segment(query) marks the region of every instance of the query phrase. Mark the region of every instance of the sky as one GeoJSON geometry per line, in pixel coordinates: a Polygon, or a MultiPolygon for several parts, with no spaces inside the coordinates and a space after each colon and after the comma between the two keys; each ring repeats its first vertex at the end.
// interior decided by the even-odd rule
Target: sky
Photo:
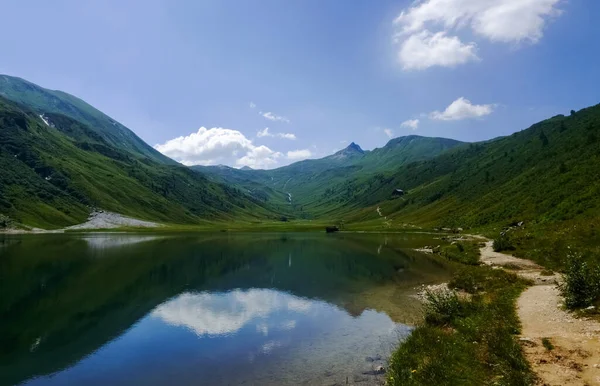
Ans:
{"type": "Polygon", "coordinates": [[[156,149],[185,164],[224,164],[236,167],[273,168],[306,158],[320,158],[355,142],[367,150],[383,146],[391,138],[411,134],[480,141],[522,130],[545,118],[600,103],[600,22],[600,1],[590,0],[237,0],[51,0],[1,0],[0,5],[0,73],[21,77],[44,87],[66,91],[81,98],[127,126],[156,149]]]}

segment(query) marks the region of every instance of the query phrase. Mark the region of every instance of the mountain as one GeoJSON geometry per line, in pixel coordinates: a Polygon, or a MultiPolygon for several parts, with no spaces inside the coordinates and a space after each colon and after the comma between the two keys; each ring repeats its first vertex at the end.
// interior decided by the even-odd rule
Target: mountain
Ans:
{"type": "Polygon", "coordinates": [[[570,116],[559,115],[533,125],[529,128],[511,135],[486,142],[457,147],[428,160],[408,164],[377,176],[355,181],[343,189],[352,191],[352,204],[344,208],[351,222],[378,218],[376,207],[390,220],[437,226],[480,227],[492,224],[504,225],[523,221],[527,223],[548,224],[573,220],[596,221],[600,208],[600,104],[577,112],[572,111],[570,116]],[[401,199],[392,199],[391,192],[398,188],[409,192],[401,199]]]}
{"type": "Polygon", "coordinates": [[[176,164],[176,162],[165,156],[147,144],[128,128],[76,97],[61,91],[49,90],[22,79],[5,75],[0,75],[0,96],[24,106],[42,116],[52,113],[65,115],[87,126],[104,140],[108,144],[114,147],[128,152],[134,155],[149,158],[154,161],[166,164],[176,164]]]}
{"type": "Polygon", "coordinates": [[[351,163],[357,159],[362,158],[365,153],[360,146],[352,142],[349,146],[323,159],[334,162],[347,163],[351,163]]]}
{"type": "Polygon", "coordinates": [[[0,97],[0,206],[0,213],[20,223],[43,228],[54,228],[83,222],[94,207],[144,219],[173,223],[196,223],[202,220],[233,220],[276,217],[263,203],[235,188],[209,181],[205,176],[179,164],[165,163],[113,144],[98,130],[69,116],[47,111],[42,115],[37,111],[0,97]]]}
{"type": "Polygon", "coordinates": [[[355,143],[327,157],[301,161],[273,170],[237,169],[221,165],[185,167],[159,154],[126,128],[84,102],[62,92],[47,90],[20,79],[0,75],[0,213],[27,225],[52,228],[83,222],[94,208],[99,208],[143,219],[168,223],[193,224],[206,220],[230,221],[276,219],[316,219],[375,224],[382,229],[402,222],[432,226],[478,227],[520,222],[550,224],[574,220],[597,221],[600,204],[600,105],[545,120],[512,135],[478,143],[464,143],[450,139],[409,136],[392,139],[382,148],[366,151],[355,143]],[[400,197],[392,194],[397,188],[407,193],[400,197]]]}
{"type": "Polygon", "coordinates": [[[453,139],[424,137],[412,135],[391,139],[383,148],[377,148],[372,151],[367,153],[357,164],[363,167],[363,170],[374,172],[389,170],[393,169],[408,163],[430,159],[448,150],[464,144],[464,143],[453,139]]]}
{"type": "Polygon", "coordinates": [[[366,151],[353,142],[345,148],[327,157],[301,161],[274,170],[245,170],[222,167],[214,167],[194,166],[193,168],[210,176],[216,181],[229,184],[253,193],[267,203],[292,216],[303,218],[315,218],[335,211],[339,206],[352,205],[353,198],[350,194],[332,195],[332,189],[338,186],[342,189],[352,181],[396,168],[408,163],[432,158],[464,143],[451,139],[431,138],[412,135],[391,140],[382,148],[366,151]]]}
{"type": "Polygon", "coordinates": [[[600,104],[565,116],[559,115],[535,124],[529,128],[506,137],[502,137],[483,142],[466,144],[447,139],[410,136],[392,139],[383,148],[363,152],[355,143],[331,156],[316,160],[307,160],[274,170],[264,171],[236,171],[226,175],[222,173],[208,173],[213,177],[218,174],[222,180],[237,186],[254,185],[254,190],[263,187],[288,194],[285,201],[294,215],[299,217],[328,219],[332,221],[343,220],[347,223],[372,223],[382,229],[404,223],[446,227],[471,227],[502,226],[523,221],[532,224],[557,224],[572,221],[595,224],[600,210],[600,104]],[[398,188],[408,193],[400,198],[391,194],[398,188]]]}

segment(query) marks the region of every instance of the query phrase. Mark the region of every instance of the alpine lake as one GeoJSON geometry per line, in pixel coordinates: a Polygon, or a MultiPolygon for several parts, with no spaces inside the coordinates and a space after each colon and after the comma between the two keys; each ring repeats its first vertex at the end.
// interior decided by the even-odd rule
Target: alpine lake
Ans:
{"type": "Polygon", "coordinates": [[[384,384],[385,375],[376,370],[385,364],[391,353],[423,317],[417,287],[447,281],[451,270],[445,260],[413,250],[428,244],[443,244],[438,235],[411,233],[381,234],[340,233],[217,233],[171,234],[76,233],[72,234],[0,235],[0,385],[285,385],[384,384]]]}

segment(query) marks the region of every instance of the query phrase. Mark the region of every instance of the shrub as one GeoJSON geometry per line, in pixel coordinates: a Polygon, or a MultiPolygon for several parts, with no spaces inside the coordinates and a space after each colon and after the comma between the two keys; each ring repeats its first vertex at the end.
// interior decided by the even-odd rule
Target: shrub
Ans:
{"type": "Polygon", "coordinates": [[[440,251],[441,255],[452,261],[468,265],[480,265],[480,255],[479,246],[475,243],[466,243],[457,243],[441,247],[440,251]]]}
{"type": "Polygon", "coordinates": [[[498,252],[502,251],[513,250],[515,249],[513,245],[511,243],[507,235],[502,235],[493,241],[493,247],[494,251],[498,252]]]}
{"type": "Polygon", "coordinates": [[[11,225],[12,227],[12,222],[10,218],[7,216],[0,214],[0,229],[7,228],[9,228],[11,225]]]}
{"type": "Polygon", "coordinates": [[[552,343],[549,338],[542,338],[542,343],[545,348],[550,351],[554,349],[555,348],[553,344],[552,343]]]}
{"type": "Polygon", "coordinates": [[[566,266],[564,274],[564,282],[560,287],[562,294],[565,298],[566,307],[571,309],[587,307],[591,305],[600,298],[600,266],[596,264],[592,265],[584,258],[582,254],[574,253],[567,256],[566,266]]]}
{"type": "Polygon", "coordinates": [[[453,289],[459,289],[471,294],[474,294],[481,290],[482,284],[482,278],[478,276],[476,271],[467,269],[463,269],[456,274],[449,283],[449,287],[453,289]]]}
{"type": "Polygon", "coordinates": [[[434,325],[446,324],[462,313],[463,305],[456,292],[449,290],[437,290],[439,291],[426,290],[425,295],[426,300],[424,309],[425,313],[425,321],[434,325]]]}

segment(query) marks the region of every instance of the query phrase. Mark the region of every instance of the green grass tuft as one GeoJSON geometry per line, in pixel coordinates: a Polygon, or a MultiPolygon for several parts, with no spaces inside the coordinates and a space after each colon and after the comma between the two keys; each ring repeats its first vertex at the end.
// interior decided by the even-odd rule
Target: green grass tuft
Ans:
{"type": "Polygon", "coordinates": [[[554,345],[552,343],[549,338],[542,338],[542,344],[546,349],[550,351],[554,349],[554,345]]]}

